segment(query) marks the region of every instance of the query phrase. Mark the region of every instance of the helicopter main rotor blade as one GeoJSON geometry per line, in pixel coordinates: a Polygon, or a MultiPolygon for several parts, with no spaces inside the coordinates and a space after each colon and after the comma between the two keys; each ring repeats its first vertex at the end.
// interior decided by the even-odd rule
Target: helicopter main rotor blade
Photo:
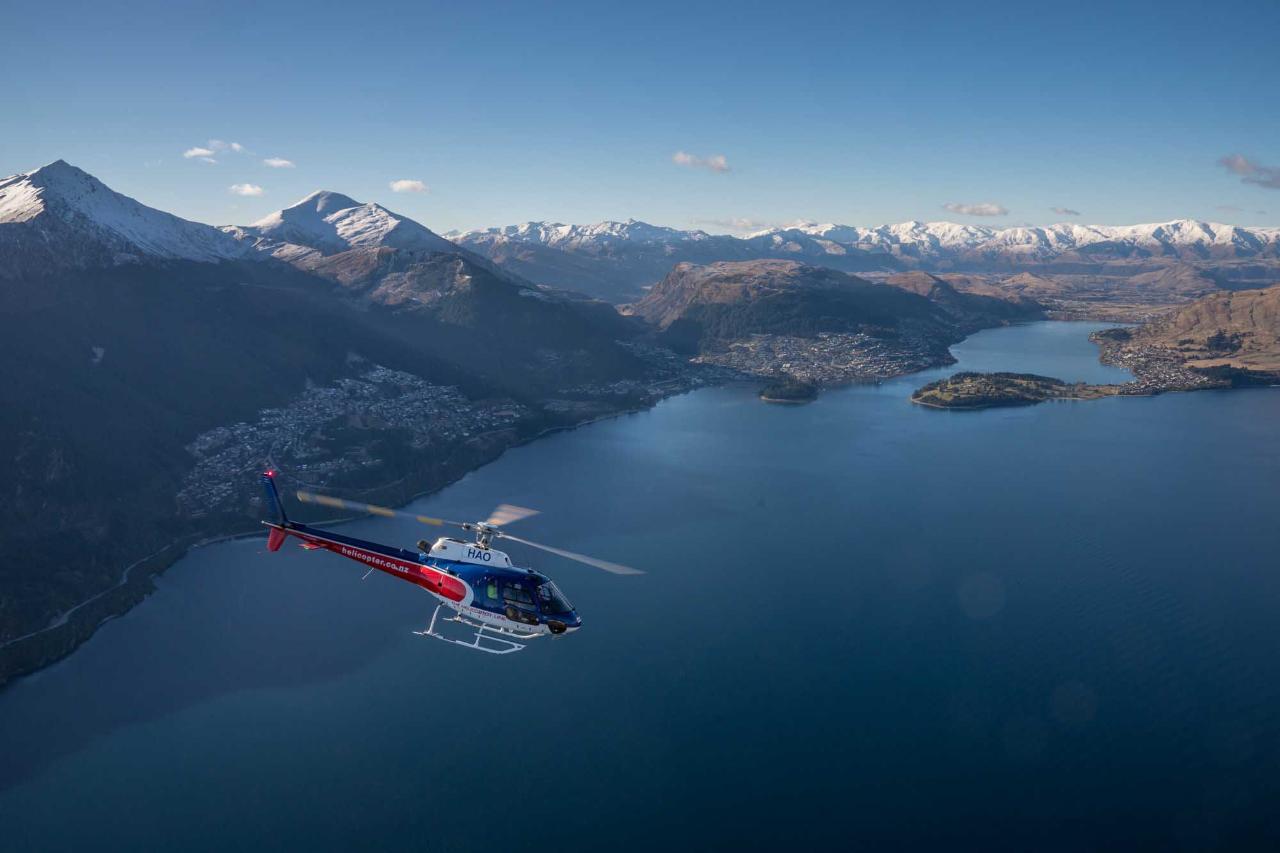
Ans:
{"type": "Polygon", "coordinates": [[[499,526],[511,523],[539,514],[538,510],[507,504],[500,504],[483,524],[494,526],[499,526]]]}
{"type": "Polygon", "coordinates": [[[624,565],[545,545],[521,538],[499,530],[496,534],[501,538],[509,539],[556,555],[592,566],[614,574],[623,575],[635,575],[644,574],[643,571],[624,565]]]}
{"type": "Polygon", "coordinates": [[[301,490],[296,493],[298,499],[305,503],[311,503],[341,509],[391,518],[397,517],[413,519],[421,523],[436,526],[451,525],[462,527],[467,526],[460,522],[420,515],[412,515],[400,512],[381,506],[358,502],[354,502],[330,496],[317,494],[301,490]]]}

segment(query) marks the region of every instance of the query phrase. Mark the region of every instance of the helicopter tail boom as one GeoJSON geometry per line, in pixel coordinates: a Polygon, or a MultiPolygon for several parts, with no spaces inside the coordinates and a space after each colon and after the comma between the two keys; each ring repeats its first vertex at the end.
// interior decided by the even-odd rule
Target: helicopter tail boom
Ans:
{"type": "Polygon", "coordinates": [[[273,552],[278,551],[283,544],[287,535],[285,531],[290,523],[284,511],[274,480],[275,471],[269,470],[260,475],[265,494],[266,505],[269,513],[275,517],[268,539],[268,550],[273,552]]]}
{"type": "Polygon", "coordinates": [[[267,508],[270,514],[274,516],[276,521],[283,525],[287,525],[289,521],[285,513],[276,487],[274,470],[267,470],[260,476],[264,489],[267,508]]]}

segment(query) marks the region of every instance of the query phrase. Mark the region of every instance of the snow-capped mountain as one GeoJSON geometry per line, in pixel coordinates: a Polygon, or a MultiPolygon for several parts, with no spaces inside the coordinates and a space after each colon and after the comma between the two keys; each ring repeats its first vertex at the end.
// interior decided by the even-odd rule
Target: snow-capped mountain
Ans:
{"type": "Polygon", "coordinates": [[[1120,226],[1065,224],[998,228],[942,222],[921,223],[917,221],[872,227],[809,223],[782,229],[772,229],[750,235],[745,239],[783,241],[798,235],[827,240],[835,244],[885,252],[897,256],[928,261],[1004,260],[1046,262],[1072,253],[1119,258],[1170,256],[1185,260],[1257,257],[1275,257],[1280,243],[1280,228],[1251,228],[1191,220],[1177,220],[1169,222],[1120,226]]]}
{"type": "Polygon", "coordinates": [[[461,245],[490,246],[513,243],[535,244],[572,251],[598,251],[607,246],[646,244],[715,244],[725,241],[806,254],[817,244],[828,254],[846,254],[850,249],[923,258],[946,258],[974,252],[989,254],[1007,253],[1042,258],[1093,248],[1150,255],[1190,253],[1203,257],[1252,256],[1275,252],[1280,241],[1280,228],[1252,228],[1192,220],[1122,226],[1063,224],[998,228],[947,222],[908,222],[870,227],[812,223],[763,230],[740,237],[709,234],[701,230],[678,230],[631,220],[582,225],[537,222],[449,234],[461,245]]]}
{"type": "Polygon", "coordinates": [[[753,240],[659,226],[631,219],[626,221],[606,221],[590,225],[537,222],[448,234],[454,241],[539,284],[575,289],[616,303],[639,298],[646,287],[663,278],[677,262],[702,264],[720,261],[784,258],[809,261],[848,271],[898,268],[898,263],[883,253],[842,246],[801,233],[767,236],[753,240]]]}
{"type": "Polygon", "coordinates": [[[180,260],[215,262],[244,257],[245,246],[216,228],[187,220],[150,207],[114,191],[84,171],[59,160],[35,170],[0,179],[0,276],[14,277],[25,274],[46,274],[69,268],[86,268],[154,260],[180,260]]]}
{"type": "Polygon", "coordinates": [[[472,249],[538,283],[571,287],[619,302],[639,295],[678,262],[705,263],[738,260],[788,259],[855,272],[913,269],[995,271],[1057,265],[1074,268],[1103,263],[1223,262],[1241,259],[1280,260],[1280,228],[1251,228],[1190,220],[1123,226],[1065,224],[998,228],[946,222],[909,222],[871,227],[810,223],[765,230],[739,237],[668,228],[630,220],[583,225],[537,222],[451,234],[455,242],[472,249]]]}
{"type": "Polygon", "coordinates": [[[342,194],[329,191],[316,191],[290,207],[275,212],[248,226],[224,226],[223,230],[237,239],[251,243],[255,249],[286,261],[294,261],[309,254],[332,255],[354,249],[386,248],[431,252],[457,252],[458,247],[420,224],[372,202],[362,204],[342,194]]]}
{"type": "Polygon", "coordinates": [[[365,204],[333,191],[316,191],[291,206],[247,226],[223,226],[225,232],[250,247],[255,257],[284,261],[298,269],[340,285],[346,293],[377,304],[406,309],[429,307],[449,296],[469,289],[479,280],[510,291],[538,293],[537,287],[497,268],[486,259],[442,237],[417,222],[371,202],[365,204]]]}
{"type": "Polygon", "coordinates": [[[446,235],[457,242],[473,245],[498,245],[504,243],[531,243],[563,249],[596,249],[611,245],[655,243],[660,244],[711,240],[715,238],[701,230],[685,231],[630,219],[626,221],[604,221],[589,225],[572,225],[544,222],[527,222],[523,224],[461,232],[451,232],[446,235]]]}

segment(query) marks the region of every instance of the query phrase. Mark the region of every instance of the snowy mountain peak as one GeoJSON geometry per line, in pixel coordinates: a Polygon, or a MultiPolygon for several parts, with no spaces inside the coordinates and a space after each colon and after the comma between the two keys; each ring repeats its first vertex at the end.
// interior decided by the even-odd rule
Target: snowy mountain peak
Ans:
{"type": "Polygon", "coordinates": [[[145,257],[213,262],[244,256],[244,248],[217,229],[157,210],[114,191],[88,173],[61,159],[32,171],[0,179],[0,230],[0,248],[9,240],[36,239],[48,254],[46,265],[51,268],[135,261],[145,257]]]}
{"type": "Polygon", "coordinates": [[[665,244],[675,242],[706,239],[709,235],[699,230],[687,231],[653,224],[630,218],[624,221],[606,220],[592,224],[580,225],[566,225],[558,222],[532,221],[516,225],[450,233],[459,242],[483,244],[516,243],[529,243],[564,249],[627,244],[665,244]]]}
{"type": "Polygon", "coordinates": [[[1280,241],[1280,229],[1239,227],[1188,219],[1123,226],[1087,225],[1064,223],[1047,226],[1014,226],[999,228],[942,221],[928,222],[913,221],[870,227],[804,223],[757,232],[746,239],[783,239],[800,234],[867,251],[876,251],[925,260],[962,257],[1012,256],[1026,259],[1045,260],[1070,252],[1109,252],[1118,256],[1138,255],[1219,256],[1229,252],[1244,255],[1275,249],[1280,241]]]}
{"type": "Polygon", "coordinates": [[[58,159],[46,165],[26,173],[26,176],[43,186],[54,185],[62,183],[95,183],[101,185],[99,181],[88,173],[62,159],[58,159]]]}
{"type": "Polygon", "coordinates": [[[253,240],[256,249],[290,261],[311,252],[329,255],[354,249],[383,247],[430,252],[455,252],[456,246],[418,223],[374,203],[361,203],[343,194],[320,190],[312,193],[290,207],[275,212],[248,226],[227,226],[224,230],[241,240],[253,240]]]}
{"type": "Polygon", "coordinates": [[[106,194],[111,192],[105,185],[86,172],[60,159],[34,170],[0,180],[0,192],[3,196],[0,206],[0,222],[26,221],[44,212],[48,202],[60,201],[72,205],[99,192],[106,194]]]}
{"type": "Polygon", "coordinates": [[[317,190],[297,203],[292,207],[309,207],[322,214],[358,206],[358,202],[343,194],[331,191],[317,190]]]}
{"type": "Polygon", "coordinates": [[[294,223],[301,227],[308,227],[320,230],[326,230],[318,223],[323,223],[326,217],[336,212],[360,206],[358,202],[345,195],[331,191],[317,190],[290,206],[267,215],[253,224],[249,228],[270,229],[280,227],[282,223],[289,222],[294,223]]]}

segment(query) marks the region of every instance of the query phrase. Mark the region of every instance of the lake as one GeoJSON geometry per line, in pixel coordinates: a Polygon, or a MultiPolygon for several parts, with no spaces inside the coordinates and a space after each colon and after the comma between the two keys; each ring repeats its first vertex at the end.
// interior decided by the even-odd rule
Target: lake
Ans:
{"type": "MultiPolygon", "coordinates": [[[[512,545],[513,555],[552,574],[583,615],[584,629],[501,658],[413,636],[430,618],[430,599],[420,590],[326,553],[266,552],[262,538],[196,549],[159,579],[157,592],[63,661],[0,692],[0,845],[6,850],[550,849],[573,850],[894,848],[1060,850],[1280,846],[1280,571],[1280,390],[1265,389],[1051,403],[1028,408],[946,413],[909,404],[911,389],[959,369],[1031,371],[1070,380],[1125,381],[1126,373],[1100,365],[1085,323],[1041,323],[982,332],[955,348],[955,367],[830,393],[805,407],[761,404],[751,386],[716,387],[518,448],[412,509],[448,517],[481,518],[499,501],[538,508],[544,514],[518,523],[520,535],[644,568],[645,576],[617,577],[512,545]]],[[[411,546],[424,530],[404,520],[370,519],[343,525],[344,532],[411,546]]]]}

